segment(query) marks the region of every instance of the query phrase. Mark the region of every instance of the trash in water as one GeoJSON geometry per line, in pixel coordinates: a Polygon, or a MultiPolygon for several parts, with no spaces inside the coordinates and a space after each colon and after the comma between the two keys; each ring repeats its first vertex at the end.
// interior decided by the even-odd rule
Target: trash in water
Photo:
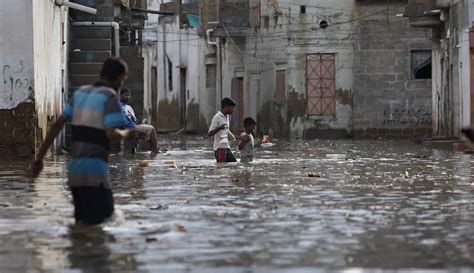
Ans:
{"type": "Polygon", "coordinates": [[[140,167],[148,167],[149,165],[148,161],[144,160],[140,160],[138,164],[140,167]]]}
{"type": "Polygon", "coordinates": [[[263,143],[260,145],[264,148],[271,147],[275,145],[274,143],[268,142],[267,143],[263,143]]]}
{"type": "Polygon", "coordinates": [[[308,177],[316,178],[320,178],[322,176],[320,174],[316,173],[308,173],[308,177]]]}
{"type": "Polygon", "coordinates": [[[165,160],[164,163],[167,168],[177,168],[176,162],[173,160],[165,160]]]}
{"type": "Polygon", "coordinates": [[[154,242],[158,240],[155,238],[146,238],[146,243],[154,242]]]}
{"type": "Polygon", "coordinates": [[[181,232],[185,232],[187,231],[184,226],[179,224],[175,224],[176,231],[181,232]]]}
{"type": "Polygon", "coordinates": [[[168,206],[167,205],[163,205],[159,204],[156,206],[150,207],[150,210],[161,210],[168,209],[168,206]]]}

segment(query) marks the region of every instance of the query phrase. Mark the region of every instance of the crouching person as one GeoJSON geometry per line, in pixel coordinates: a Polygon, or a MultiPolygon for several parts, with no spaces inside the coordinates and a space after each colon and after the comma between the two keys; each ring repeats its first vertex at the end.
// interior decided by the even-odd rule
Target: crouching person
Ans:
{"type": "Polygon", "coordinates": [[[145,139],[150,143],[152,154],[158,154],[159,150],[157,139],[157,135],[155,127],[151,125],[145,124],[139,124],[134,112],[133,108],[129,105],[129,101],[131,96],[131,90],[127,88],[123,88],[120,92],[120,103],[122,110],[125,115],[127,123],[126,128],[130,129],[134,129],[136,132],[140,132],[145,134],[145,139]]]}

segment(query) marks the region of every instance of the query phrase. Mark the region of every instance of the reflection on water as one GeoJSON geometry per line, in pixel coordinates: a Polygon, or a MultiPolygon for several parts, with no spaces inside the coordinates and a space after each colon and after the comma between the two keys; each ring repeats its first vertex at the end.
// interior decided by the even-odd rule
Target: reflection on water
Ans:
{"type": "Polygon", "coordinates": [[[195,139],[166,140],[164,145],[171,151],[152,160],[147,154],[112,155],[110,169],[116,203],[116,215],[113,220],[99,227],[79,227],[73,225],[70,195],[66,185],[67,156],[47,162],[43,175],[33,184],[27,177],[27,162],[4,162],[0,168],[0,272],[40,272],[51,271],[74,272],[311,272],[328,269],[423,269],[470,270],[474,264],[474,203],[471,173],[473,158],[468,155],[425,149],[408,142],[330,141],[308,142],[282,142],[270,148],[257,150],[257,160],[251,164],[214,164],[209,140],[195,139]],[[138,166],[141,160],[148,160],[149,167],[138,166]],[[176,168],[165,162],[171,160],[176,161],[176,168]]]}
{"type": "Polygon", "coordinates": [[[71,226],[68,234],[71,244],[66,250],[70,264],[69,263],[69,268],[74,269],[79,269],[83,272],[100,272],[104,273],[111,272],[134,272],[137,265],[133,255],[125,254],[127,253],[113,252],[108,245],[116,242],[116,241],[114,236],[105,232],[102,227],[91,227],[71,226]]]}

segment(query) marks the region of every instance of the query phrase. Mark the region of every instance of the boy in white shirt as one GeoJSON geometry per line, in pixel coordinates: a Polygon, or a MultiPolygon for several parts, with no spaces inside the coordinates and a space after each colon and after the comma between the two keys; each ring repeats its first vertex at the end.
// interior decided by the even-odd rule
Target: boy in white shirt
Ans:
{"type": "Polygon", "coordinates": [[[234,136],[231,132],[229,128],[230,126],[229,117],[233,112],[236,105],[233,99],[228,98],[224,98],[221,103],[221,111],[218,111],[216,115],[212,118],[211,125],[208,132],[208,137],[214,137],[214,141],[213,148],[215,157],[217,162],[235,162],[237,161],[232,152],[230,148],[229,137],[234,141],[236,140],[234,136]]]}

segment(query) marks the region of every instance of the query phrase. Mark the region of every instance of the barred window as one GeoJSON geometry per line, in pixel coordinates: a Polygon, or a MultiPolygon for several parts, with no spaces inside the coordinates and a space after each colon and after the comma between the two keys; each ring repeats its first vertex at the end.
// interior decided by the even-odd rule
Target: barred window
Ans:
{"type": "Polygon", "coordinates": [[[432,77],[432,51],[430,50],[412,50],[411,53],[411,78],[414,79],[431,79],[432,77]]]}

